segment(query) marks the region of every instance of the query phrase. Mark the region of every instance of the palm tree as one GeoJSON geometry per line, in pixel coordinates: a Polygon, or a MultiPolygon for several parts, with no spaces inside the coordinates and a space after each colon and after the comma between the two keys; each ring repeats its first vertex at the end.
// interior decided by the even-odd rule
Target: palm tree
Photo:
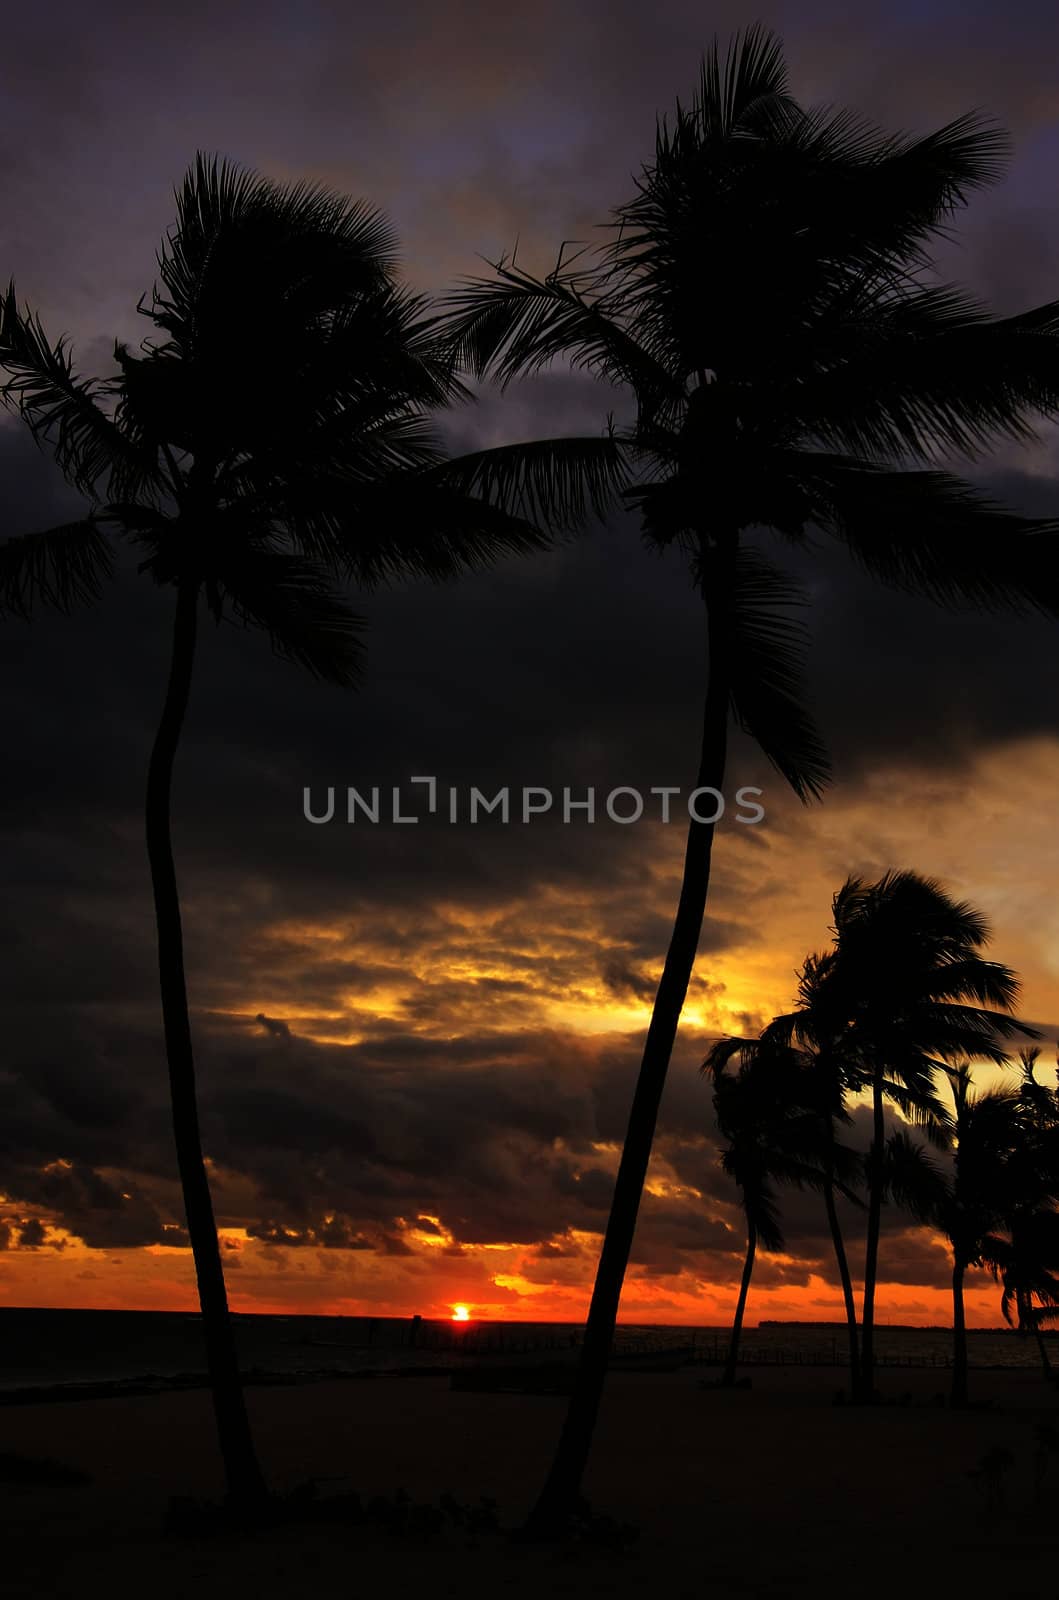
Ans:
{"type": "MultiPolygon", "coordinates": [[[[861,1349],[853,1393],[867,1399],[873,1393],[874,1313],[882,1208],[887,1200],[911,1212],[919,1221],[955,1228],[959,1237],[957,1281],[978,1256],[971,1247],[988,1223],[980,1219],[977,1234],[954,1210],[954,1196],[924,1148],[902,1131],[885,1135],[884,1101],[891,1098],[905,1117],[923,1126],[931,1142],[947,1149],[956,1130],[934,1087],[938,1070],[948,1075],[959,1092],[959,1071],[948,1064],[961,1055],[977,1054],[1002,1064],[1008,1057],[1000,1041],[1015,1032],[1030,1032],[1007,1015],[1018,993],[1018,981],[1009,970],[983,960],[978,952],[989,936],[986,922],[969,907],[953,902],[935,882],[910,873],[888,873],[875,885],[850,877],[833,900],[835,944],[825,955],[808,958],[799,983],[799,1009],[770,1023],[763,1036],[773,1049],[802,1049],[838,1083],[838,1093],[871,1093],[874,1132],[865,1165],[869,1199],[861,1349]]],[[[850,1286],[844,1285],[851,1342],[855,1341],[857,1324],[850,1286]]],[[[973,1170],[961,1193],[961,1204],[975,1181],[973,1170]]],[[[982,1110],[982,1128],[993,1105],[982,1110]]]]}
{"type": "MultiPolygon", "coordinates": [[[[807,547],[812,527],[836,537],[877,579],[948,604],[1056,607],[1059,597],[1051,541],[934,464],[944,452],[976,453],[997,437],[1025,437],[1030,413],[1057,407],[1059,305],[998,321],[961,289],[925,281],[929,242],[974,190],[998,176],[1003,140],[992,126],[967,116],[921,139],[890,137],[844,112],[802,110],[790,97],[780,42],[755,27],[735,41],[724,64],[713,46],[691,104],[658,129],[655,151],[632,199],[616,209],[611,238],[592,254],[563,257],[543,279],[501,260],[492,279],[471,282],[454,299],[449,326],[455,349],[473,371],[506,382],[562,358],[633,395],[636,420],[615,435],[638,475],[626,494],[650,544],[681,551],[703,596],[707,634],[707,682],[696,786],[723,786],[730,708],[804,799],[817,795],[826,778],[825,756],[800,703],[789,609],[798,593],[747,537],[758,528],[807,547]]],[[[579,1495],[602,1391],[665,1079],[695,957],[708,893],[713,825],[691,818],[676,916],[649,1026],[585,1331],[577,1380],[558,1452],[530,1526],[545,1534],[564,1524],[579,1495]]]]}
{"type": "Polygon", "coordinates": [[[1020,1095],[1007,1087],[977,1094],[973,1091],[970,1064],[962,1061],[948,1069],[954,1104],[953,1134],[954,1148],[953,1171],[950,1188],[937,1214],[952,1249],[953,1357],[952,1405],[962,1407],[968,1404],[968,1360],[964,1298],[964,1282],[967,1268],[984,1265],[984,1256],[992,1251],[991,1236],[1009,1212],[1019,1183],[1019,1159],[1025,1125],[1020,1095]]]}
{"type": "MultiPolygon", "coordinates": [[[[807,956],[799,975],[800,1010],[775,1018],[755,1041],[723,1041],[728,1050],[737,1049],[742,1058],[771,1063],[788,1087],[779,1092],[792,1095],[812,1118],[811,1159],[820,1171],[814,1186],[822,1191],[842,1291],[847,1329],[851,1392],[859,1396],[860,1334],[851,1273],[836,1202],[838,1194],[860,1207],[858,1190],[869,1174],[870,1162],[837,1138],[837,1128],[853,1122],[846,1101],[866,1088],[865,1070],[857,1055],[853,1026],[832,1009],[835,985],[828,982],[836,960],[836,951],[807,956]]],[[[910,1212],[919,1222],[935,1222],[945,1193],[944,1180],[924,1147],[902,1131],[895,1131],[886,1139],[882,1178],[884,1199],[910,1212]]]]}
{"type": "Polygon", "coordinates": [[[935,1075],[950,1060],[972,1056],[1001,1064],[1008,1058],[1004,1042],[1016,1033],[1033,1033],[1010,1015],[1021,987],[1011,969],[983,958],[980,952],[991,936],[987,920],[969,904],[953,900],[935,880],[909,872],[890,872],[873,884],[851,876],[833,900],[835,958],[830,980],[851,1024],[848,1047],[856,1052],[866,1071],[872,1099],[873,1135],[868,1160],[869,1201],[864,1273],[860,1378],[863,1398],[874,1393],[874,1306],[882,1209],[887,1185],[884,1101],[890,1097],[902,1113],[921,1124],[935,1143],[947,1144],[952,1123],[936,1092],[935,1075]]]}
{"type": "Polygon", "coordinates": [[[722,1381],[729,1386],[735,1383],[739,1341],[757,1247],[772,1251],[782,1251],[785,1243],[777,1206],[776,1184],[816,1188],[833,1196],[836,1187],[848,1195],[850,1190],[836,1175],[839,1168],[852,1179],[855,1155],[835,1142],[830,1118],[825,1126],[819,1114],[812,1074],[787,1051],[771,1050],[759,1040],[728,1038],[715,1042],[700,1070],[713,1079],[713,1102],[718,1128],[724,1142],[722,1166],[740,1188],[747,1229],[747,1245],[739,1293],[722,1381]],[[728,1070],[734,1060],[737,1071],[728,1070]]]}
{"type": "Polygon", "coordinates": [[[1021,1333],[1032,1332],[1036,1341],[1045,1375],[1051,1380],[1055,1375],[1043,1333],[1043,1323],[1059,1318],[1059,1215],[1053,1207],[1028,1207],[1017,1211],[1009,1223],[1007,1236],[988,1240],[982,1257],[1002,1286],[1001,1309],[1006,1321],[1021,1333]]]}
{"type": "Polygon", "coordinates": [[[1059,1317],[1059,1154],[1059,1089],[1048,1090],[1036,1080],[1035,1072],[1040,1053],[1036,1048],[1021,1051],[1022,1083],[1017,1094],[1018,1135],[1006,1173],[1001,1202],[993,1211],[1000,1213],[999,1232],[983,1238],[980,1257],[1002,1286],[1001,1310],[1006,1320],[1021,1331],[1034,1333],[1046,1377],[1052,1378],[1053,1372],[1042,1324],[1059,1317]]]}
{"type": "Polygon", "coordinates": [[[791,1071],[802,1074],[802,1081],[810,1086],[810,1096],[821,1125],[826,1179],[821,1189],[842,1292],[847,1332],[851,1392],[859,1393],[859,1326],[851,1273],[836,1201],[836,1174],[839,1149],[835,1126],[851,1122],[846,1101],[865,1087],[865,1072],[855,1050],[848,1047],[849,1019],[831,1007],[832,986],[828,981],[836,959],[833,951],[807,955],[799,974],[797,1011],[775,1018],[761,1034],[760,1044],[774,1054],[785,1055],[791,1071]],[[796,1030],[801,1043],[793,1043],[796,1030]]]}
{"type": "Polygon", "coordinates": [[[77,375],[64,339],[51,343],[36,316],[19,309],[13,284],[0,304],[0,398],[20,415],[90,506],[82,520],[0,545],[0,610],[27,617],[38,601],[64,608],[94,597],[113,569],[115,539],[126,539],[140,555],[139,571],[176,592],[169,682],[147,773],[146,830],[157,926],[159,972],[176,1150],[200,1302],[221,1452],[231,1501],[254,1504],[264,1492],[241,1387],[210,1191],[201,1145],[177,883],[170,835],[170,794],[174,761],[188,706],[201,611],[265,630],[275,650],[326,682],[349,687],[358,677],[360,620],[335,585],[348,580],[363,588],[408,574],[438,578],[546,542],[537,520],[556,528],[604,506],[621,467],[610,438],[540,442],[446,460],[431,425],[432,413],[463,393],[425,303],[396,283],[393,235],[377,211],[316,186],[284,186],[200,155],[177,194],[177,221],[159,254],[160,284],[139,304],[155,335],[138,353],[116,346],[117,377],[96,382],[77,375]]]}
{"type": "MultiPolygon", "coordinates": [[[[799,975],[797,1010],[773,1019],[761,1037],[771,1051],[787,1051],[792,1061],[804,1060],[816,1081],[818,1111],[828,1120],[833,1138],[836,1119],[849,1123],[848,1100],[872,1089],[872,1071],[861,1049],[858,998],[846,989],[847,970],[835,947],[807,957],[799,975]]],[[[863,1178],[872,1193],[878,1228],[882,1204],[889,1199],[924,1220],[932,1220],[937,1201],[939,1180],[922,1147],[899,1132],[882,1138],[880,1124],[875,1125],[875,1138],[864,1162],[863,1178]]],[[[858,1399],[863,1394],[860,1326],[854,1296],[853,1282],[832,1188],[824,1188],[825,1204],[842,1288],[848,1339],[851,1394],[858,1399]]],[[[926,1126],[937,1143],[944,1140],[944,1110],[935,1099],[928,1079],[921,1074],[906,1082],[899,1074],[884,1080],[884,1090],[901,1103],[908,1115],[926,1126]]]]}

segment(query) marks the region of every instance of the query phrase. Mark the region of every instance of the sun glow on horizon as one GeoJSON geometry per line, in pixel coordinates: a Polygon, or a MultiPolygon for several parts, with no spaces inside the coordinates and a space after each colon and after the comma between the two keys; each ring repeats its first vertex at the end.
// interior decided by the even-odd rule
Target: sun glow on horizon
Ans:
{"type": "Polygon", "coordinates": [[[466,1305],[460,1304],[452,1306],[452,1322],[465,1323],[470,1322],[470,1310],[466,1305]]]}

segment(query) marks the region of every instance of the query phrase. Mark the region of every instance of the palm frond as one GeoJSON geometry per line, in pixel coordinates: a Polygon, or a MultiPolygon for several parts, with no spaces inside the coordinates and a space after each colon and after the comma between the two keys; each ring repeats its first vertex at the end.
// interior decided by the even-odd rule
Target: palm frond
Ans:
{"type": "MultiPolygon", "coordinates": [[[[733,36],[722,66],[719,43],[715,38],[702,60],[698,98],[690,113],[692,119],[700,122],[703,136],[709,141],[722,141],[753,128],[765,105],[788,101],[788,80],[782,41],[774,32],[759,24],[755,24],[733,36]]],[[[665,143],[659,143],[663,153],[667,147],[665,143]]],[[[665,138],[664,128],[660,134],[660,141],[665,138]]]]}
{"type": "Polygon", "coordinates": [[[744,544],[738,550],[731,602],[731,699],[736,720],[752,736],[802,801],[819,797],[830,778],[830,763],[823,742],[804,705],[804,662],[808,634],[791,614],[806,603],[803,591],[758,551],[744,544]]]}
{"type": "Polygon", "coordinates": [[[626,384],[636,393],[643,414],[654,414],[660,406],[677,407],[684,401],[684,385],[623,325],[619,314],[613,314],[604,293],[606,276],[599,271],[559,270],[543,280],[506,263],[498,263],[494,279],[473,279],[449,297],[440,328],[456,359],[478,377],[491,373],[505,388],[514,378],[541,370],[559,357],[566,358],[575,369],[589,372],[613,384],[626,384]]]}
{"type": "Polygon", "coordinates": [[[840,448],[854,456],[878,461],[899,458],[929,462],[941,451],[973,457],[1005,438],[1025,443],[1037,437],[1031,417],[1053,415],[1059,405],[1059,303],[1051,303],[1011,318],[994,319],[982,304],[952,285],[934,285],[903,294],[871,309],[843,330],[843,359],[792,387],[782,400],[790,415],[826,449],[840,448]]]}
{"type": "Polygon", "coordinates": [[[628,476],[629,466],[620,441],[612,434],[597,437],[561,437],[500,446],[462,455],[435,467],[429,477],[440,486],[482,501],[552,532],[567,531],[582,525],[589,516],[601,518],[617,503],[628,476]]]}
{"type": "Polygon", "coordinates": [[[8,539],[0,544],[0,613],[28,619],[38,603],[68,613],[74,606],[93,602],[99,597],[103,583],[113,575],[113,558],[109,540],[97,521],[92,516],[50,529],[8,539]]]}
{"type": "MultiPolygon", "coordinates": [[[[618,234],[609,251],[611,269],[627,294],[640,340],[689,372],[705,367],[743,383],[762,380],[770,400],[788,367],[793,380],[785,394],[798,410],[803,383],[819,372],[830,348],[824,327],[837,309],[910,292],[928,258],[927,243],[973,188],[995,179],[1001,139],[996,127],[972,116],[919,140],[886,135],[857,115],[827,107],[807,112],[783,90],[752,83],[734,96],[725,85],[716,52],[693,106],[678,109],[672,129],[661,123],[654,159],[639,181],[637,197],[617,210],[618,234]]],[[[843,362],[853,353],[848,336],[843,342],[843,362]]]]}
{"type": "Polygon", "coordinates": [[[1059,524],[1018,517],[954,476],[943,472],[886,471],[842,458],[807,453],[795,468],[807,493],[810,519],[840,539],[867,571],[890,586],[946,606],[1059,615],[1059,524]]]}
{"type": "Polygon", "coordinates": [[[930,134],[901,140],[890,158],[894,181],[907,192],[913,184],[927,188],[919,204],[937,214],[946,212],[965,203],[974,191],[994,185],[1003,177],[1010,155],[1010,137],[991,117],[976,111],[960,115],[930,134]]]}
{"type": "Polygon", "coordinates": [[[751,1206],[747,1209],[754,1222],[759,1246],[765,1251],[778,1253],[784,1250],[786,1242],[780,1218],[779,1209],[771,1194],[759,1192],[754,1198],[751,1206]]]}
{"type": "Polygon", "coordinates": [[[0,367],[9,375],[0,385],[0,402],[24,420],[37,444],[48,448],[69,483],[97,502],[105,493],[148,495],[157,487],[156,463],[149,454],[139,451],[117,426],[104,408],[117,392],[116,384],[86,379],[76,374],[66,338],[51,343],[38,316],[18,308],[13,281],[0,301],[0,367]]]}
{"type": "Polygon", "coordinates": [[[213,578],[234,620],[261,628],[267,633],[275,654],[305,668],[314,678],[342,687],[355,687],[362,674],[362,635],[364,621],[333,588],[326,573],[315,565],[288,552],[241,546],[229,566],[216,565],[213,578]]]}
{"type": "Polygon", "coordinates": [[[863,1209],[865,1204],[860,1193],[865,1181],[862,1152],[837,1141],[830,1146],[828,1153],[831,1169],[829,1174],[837,1191],[854,1207],[863,1209]]]}
{"type": "Polygon", "coordinates": [[[802,181],[810,193],[799,200],[811,212],[810,239],[813,256],[832,265],[832,285],[856,291],[865,287],[906,293],[918,287],[918,269],[930,263],[928,244],[975,191],[998,182],[1009,152],[1009,137],[993,120],[978,113],[964,114],[926,136],[886,135],[861,118],[826,108],[808,116],[787,135],[787,149],[797,154],[802,181]],[[805,157],[812,161],[806,174],[805,157]]]}
{"type": "Polygon", "coordinates": [[[733,1061],[742,1058],[743,1064],[752,1059],[759,1041],[733,1036],[718,1038],[710,1048],[700,1067],[700,1073],[705,1076],[717,1077],[724,1072],[733,1061]]]}
{"type": "Polygon", "coordinates": [[[929,1076],[905,1062],[896,1061],[891,1064],[890,1071],[882,1080],[884,1094],[896,1105],[909,1122],[924,1132],[929,1144],[941,1151],[950,1151],[952,1142],[953,1120],[945,1103],[935,1091],[929,1076]]]}
{"type": "Polygon", "coordinates": [[[444,483],[444,463],[440,468],[428,467],[417,473],[393,473],[363,484],[351,484],[341,479],[319,481],[300,490],[282,510],[283,522],[302,547],[323,549],[327,563],[364,588],[412,577],[443,581],[487,566],[507,556],[532,553],[548,546],[548,534],[534,524],[480,497],[444,483]]]}
{"type": "Polygon", "coordinates": [[[227,161],[200,153],[177,191],[177,220],[159,254],[160,285],[141,309],[167,334],[174,350],[186,359],[204,360],[226,350],[248,353],[266,330],[269,340],[282,340],[289,327],[311,328],[317,318],[328,319],[338,306],[388,281],[396,263],[395,239],[387,221],[371,207],[316,184],[300,183],[284,186],[227,161]]]}
{"type": "Polygon", "coordinates": [[[886,1141],[884,1160],[884,1180],[886,1192],[892,1202],[910,1213],[918,1221],[926,1223],[937,1221],[948,1201],[948,1186],[943,1173],[927,1153],[925,1147],[901,1132],[894,1132],[886,1141]]]}

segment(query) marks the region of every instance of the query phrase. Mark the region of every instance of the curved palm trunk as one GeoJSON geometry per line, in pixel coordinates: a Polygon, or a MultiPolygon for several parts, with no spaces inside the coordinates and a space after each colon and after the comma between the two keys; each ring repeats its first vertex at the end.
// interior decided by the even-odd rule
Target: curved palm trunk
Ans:
{"type": "MultiPolygon", "coordinates": [[[[541,1494],[529,1518],[527,1533],[546,1538],[563,1529],[579,1499],[608,1365],[623,1282],[629,1259],[664,1085],[700,937],[708,891],[714,824],[690,821],[679,902],[645,1044],[588,1316],[575,1382],[557,1452],[541,1494]]],[[[697,788],[721,788],[725,775],[728,704],[728,623],[720,603],[715,610],[708,597],[709,635],[708,680],[697,788]]]]}
{"type": "Polygon", "coordinates": [[[739,1344],[756,1252],[757,1233],[753,1223],[748,1220],[747,1248],[728,1350],[722,1379],[723,1385],[730,1386],[735,1384],[739,1344]]]}
{"type": "Polygon", "coordinates": [[[833,1182],[828,1181],[824,1187],[824,1201],[843,1294],[848,1335],[851,1391],[856,1395],[860,1386],[860,1366],[857,1316],[852,1281],[843,1237],[836,1207],[833,1182]]]}
{"type": "Polygon", "coordinates": [[[159,975],[175,1143],[190,1242],[195,1266],[214,1408],[229,1498],[240,1505],[260,1500],[266,1492],[253,1444],[238,1368],[210,1191],[201,1147],[184,964],[180,905],[171,843],[170,802],[174,760],[188,702],[196,641],[197,587],[183,585],[178,592],[170,674],[164,708],[149,763],[145,812],[147,841],[157,926],[159,975]]]}
{"type": "Polygon", "coordinates": [[[862,1342],[858,1388],[858,1399],[871,1400],[874,1396],[874,1301],[876,1288],[884,1170],[884,1149],[885,1139],[882,1078],[881,1069],[875,1069],[872,1084],[874,1130],[870,1158],[869,1201],[863,1293],[862,1342]]]}
{"type": "Polygon", "coordinates": [[[955,1407],[965,1407],[968,1403],[968,1357],[964,1297],[965,1264],[959,1253],[954,1253],[952,1277],[953,1311],[953,1375],[951,1391],[951,1404],[955,1407]]]}

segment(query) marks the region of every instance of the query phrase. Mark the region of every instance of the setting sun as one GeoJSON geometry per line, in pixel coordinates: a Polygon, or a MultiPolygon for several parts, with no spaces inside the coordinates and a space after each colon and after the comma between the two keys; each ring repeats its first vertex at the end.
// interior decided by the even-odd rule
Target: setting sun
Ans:
{"type": "Polygon", "coordinates": [[[456,1322],[468,1322],[470,1318],[469,1308],[465,1305],[455,1305],[452,1309],[452,1320],[456,1322]]]}

